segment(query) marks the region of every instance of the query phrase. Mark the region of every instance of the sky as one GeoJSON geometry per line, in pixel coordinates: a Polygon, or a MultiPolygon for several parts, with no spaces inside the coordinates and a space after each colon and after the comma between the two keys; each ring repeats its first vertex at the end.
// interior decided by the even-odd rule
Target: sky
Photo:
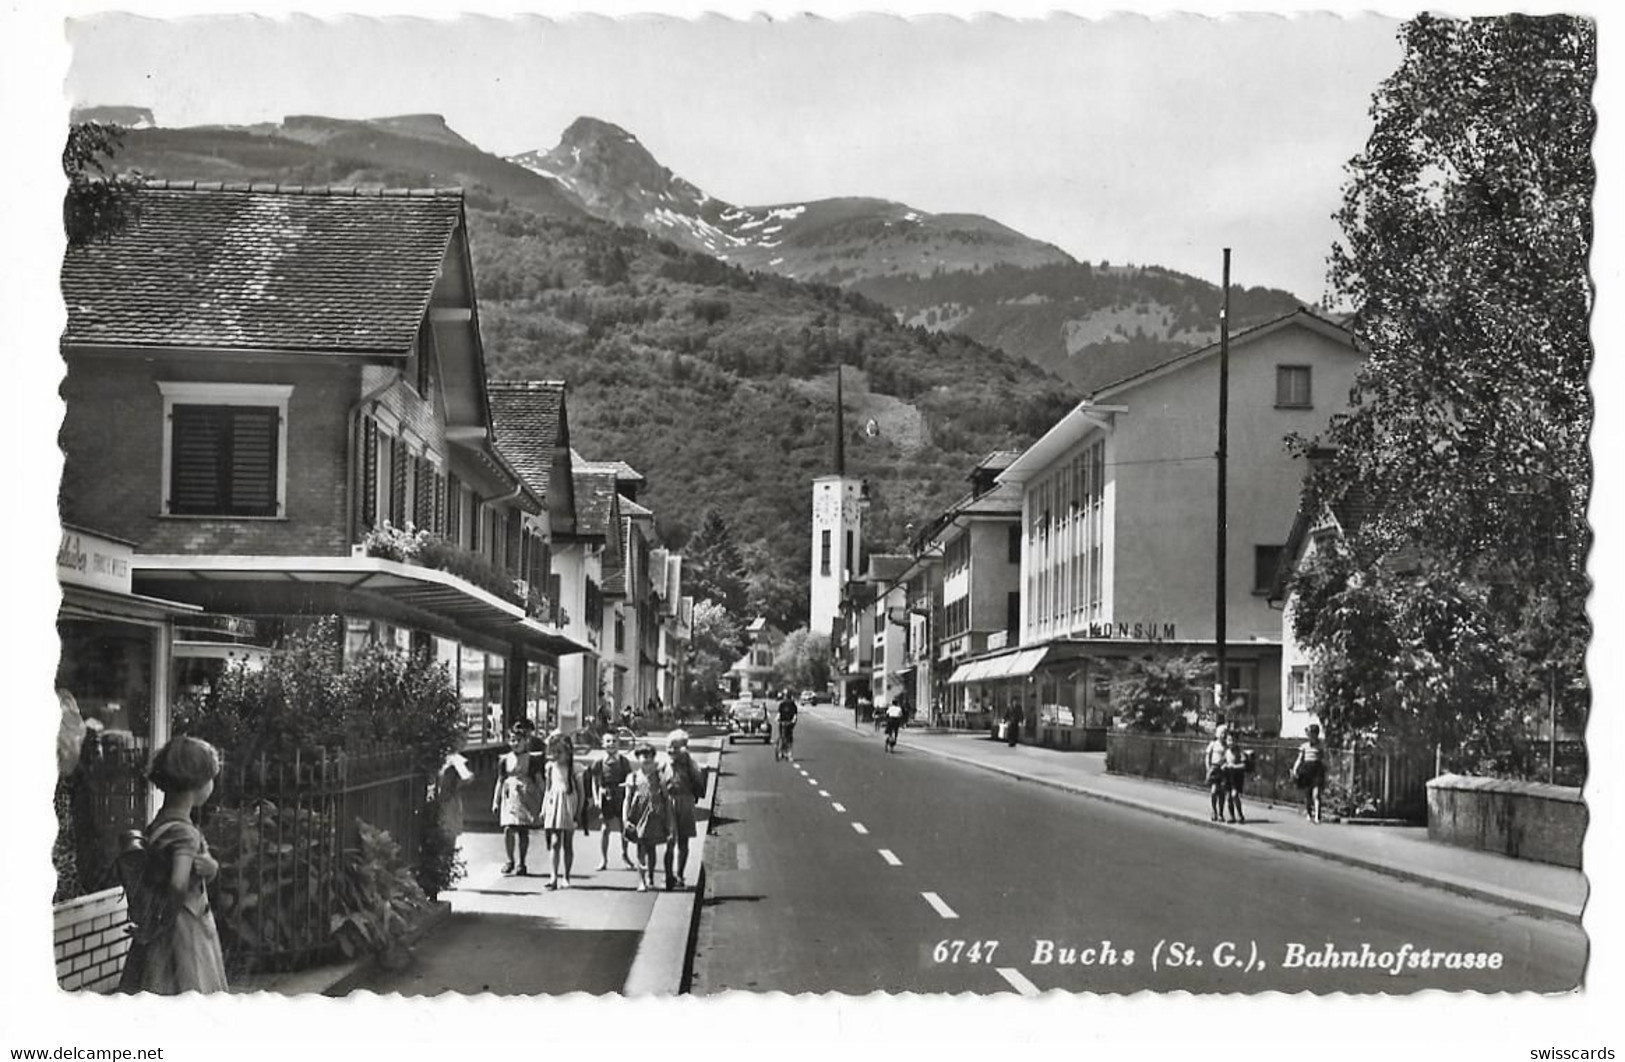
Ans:
{"type": "MultiPolygon", "coordinates": [[[[7,636],[0,643],[9,689],[8,743],[27,762],[54,737],[55,587],[58,385],[61,135],[71,102],[149,105],[163,125],[277,120],[290,112],[362,117],[432,110],[481,147],[504,154],[553,145],[573,118],[591,114],[633,131],[664,164],[714,195],[748,206],[851,193],[893,198],[924,210],[980,212],[1086,259],[1155,263],[1216,280],[1223,246],[1234,248],[1236,283],[1280,285],[1310,301],[1320,296],[1344,161],[1361,149],[1371,91],[1399,58],[1391,22],[1377,17],[1043,19],[1054,0],[1005,0],[997,9],[1026,21],[976,17],[988,2],[899,0],[884,7],[905,14],[949,12],[956,18],[852,21],[848,5],[818,4],[823,21],[799,20],[796,0],[579,0],[556,20],[445,19],[430,0],[354,0],[341,8],[367,16],[412,13],[419,22],[331,21],[334,0],[102,0],[147,21],[97,19],[88,0],[0,1],[0,127],[7,131],[6,245],[0,261],[8,361],[0,430],[13,473],[0,539],[7,557],[7,636]],[[257,12],[255,23],[177,20],[216,11],[257,12]]],[[[76,999],[51,990],[45,906],[52,879],[45,861],[14,856],[0,880],[7,944],[0,1046],[168,1047],[165,1058],[285,1059],[332,1055],[452,1059],[518,1050],[617,1053],[640,1028],[648,1051],[693,1050],[714,1058],[969,1057],[1164,1058],[1145,1038],[1194,1058],[1220,1049],[1323,1060],[1421,1057],[1528,1058],[1535,1047],[1625,1047],[1614,1007],[1621,981],[1618,834],[1623,809],[1603,754],[1588,793],[1591,962],[1586,991],[1567,999],[1444,996],[1390,1000],[1183,997],[1079,1000],[731,1000],[714,1005],[545,1003],[241,1000],[142,1007],[76,999]]],[[[1625,538],[1621,379],[1609,337],[1619,337],[1618,87],[1608,48],[1621,19],[1601,11],[1597,288],[1595,641],[1590,666],[1601,695],[1588,738],[1599,749],[1619,748],[1617,661],[1625,660],[1618,558],[1625,538]]],[[[40,772],[11,769],[3,778],[10,853],[43,851],[51,839],[40,772]]],[[[510,13],[522,0],[462,0],[451,6],[510,13]]],[[[1189,0],[1180,9],[1222,17],[1223,4],[1189,0]]],[[[1112,5],[1066,5],[1097,17],[1112,5]]]]}
{"type": "Polygon", "coordinates": [[[569,122],[584,114],[622,125],[672,170],[716,197],[745,206],[867,194],[933,212],[982,213],[1084,260],[1157,264],[1217,281],[1224,247],[1233,247],[1235,283],[1285,288],[1310,303],[1321,299],[1345,164],[1364,145],[1372,91],[1400,60],[1395,18],[1345,17],[1324,14],[1295,17],[928,18],[644,18],[276,19],[262,17],[162,19],[103,14],[70,22],[66,95],[72,103],[148,106],[161,126],[274,122],[292,113],[357,118],[432,111],[485,150],[505,155],[554,146],[569,122]]]}

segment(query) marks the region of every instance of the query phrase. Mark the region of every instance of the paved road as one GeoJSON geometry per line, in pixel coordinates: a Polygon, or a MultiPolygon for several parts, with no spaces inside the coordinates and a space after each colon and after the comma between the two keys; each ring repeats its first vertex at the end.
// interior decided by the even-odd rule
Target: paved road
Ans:
{"type": "Polygon", "coordinates": [[[1197,991],[1413,992],[1421,989],[1562,991],[1577,985],[1588,948],[1582,929],[1233,836],[1006,778],[907,749],[888,756],[874,733],[804,712],[794,764],[775,763],[770,748],[737,745],[724,757],[692,989],[701,994],[731,990],[804,992],[1197,991]],[[1408,958],[1420,951],[1426,962],[1467,961],[1471,968],[1424,968],[1408,958]],[[1327,945],[1335,955],[1373,966],[1327,968],[1327,945]],[[1402,953],[1408,965],[1392,975],[1377,965],[1402,953]]]}

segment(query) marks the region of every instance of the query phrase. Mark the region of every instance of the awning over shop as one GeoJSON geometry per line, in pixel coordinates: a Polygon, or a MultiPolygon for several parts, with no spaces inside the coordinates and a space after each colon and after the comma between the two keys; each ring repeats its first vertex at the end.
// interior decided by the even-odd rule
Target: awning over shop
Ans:
{"type": "Polygon", "coordinates": [[[327,557],[138,555],[132,561],[135,582],[142,590],[216,611],[237,614],[319,614],[363,611],[449,637],[468,632],[558,656],[593,652],[592,648],[567,636],[562,630],[528,618],[523,610],[445,571],[372,557],[327,557]]]}
{"type": "Polygon", "coordinates": [[[1044,646],[995,656],[976,659],[960,665],[948,679],[949,685],[1024,677],[1030,675],[1042,664],[1049,652],[1050,647],[1044,646]]]}

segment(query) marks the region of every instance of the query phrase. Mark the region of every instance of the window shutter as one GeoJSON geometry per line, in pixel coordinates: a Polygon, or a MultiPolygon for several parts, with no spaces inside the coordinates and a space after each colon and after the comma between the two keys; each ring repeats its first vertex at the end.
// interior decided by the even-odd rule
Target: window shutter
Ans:
{"type": "Polygon", "coordinates": [[[444,535],[446,527],[446,495],[447,491],[446,476],[438,471],[434,472],[433,530],[438,535],[444,535]]]}
{"type": "Polygon", "coordinates": [[[279,412],[275,407],[227,407],[231,425],[229,457],[226,463],[229,488],[229,512],[239,515],[277,516],[278,446],[279,412]]]}
{"type": "Polygon", "coordinates": [[[178,514],[219,512],[223,508],[220,456],[224,449],[227,430],[223,407],[176,406],[172,410],[171,473],[169,511],[178,514]]]}
{"type": "Polygon", "coordinates": [[[418,529],[430,529],[433,523],[435,480],[433,470],[426,458],[414,459],[415,478],[413,522],[418,529]]]}
{"type": "Polygon", "coordinates": [[[169,511],[176,514],[260,516],[278,516],[278,438],[281,417],[276,407],[175,405],[171,411],[171,469],[169,511]]]}
{"type": "Polygon", "coordinates": [[[461,524],[461,487],[456,475],[448,475],[446,506],[445,536],[454,544],[460,544],[461,524]]]}
{"type": "Polygon", "coordinates": [[[370,417],[362,417],[362,437],[360,499],[361,527],[372,530],[377,524],[377,458],[378,434],[376,422],[370,417]]]}
{"type": "Polygon", "coordinates": [[[405,510],[407,475],[407,450],[405,442],[398,438],[390,439],[391,453],[391,477],[389,501],[389,517],[393,525],[398,528],[405,523],[405,510]]]}

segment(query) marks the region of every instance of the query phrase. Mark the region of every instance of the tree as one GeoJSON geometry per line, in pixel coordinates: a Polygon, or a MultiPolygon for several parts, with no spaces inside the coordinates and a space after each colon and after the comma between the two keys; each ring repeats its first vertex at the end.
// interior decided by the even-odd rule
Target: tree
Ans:
{"type": "Polygon", "coordinates": [[[1203,694],[1211,679],[1212,664],[1195,654],[1173,656],[1151,654],[1128,659],[1116,665],[1112,675],[1112,700],[1122,725],[1127,729],[1144,732],[1181,732],[1187,730],[1196,719],[1201,709],[1203,694]]]}
{"type": "Polygon", "coordinates": [[[708,599],[695,602],[687,679],[690,685],[685,700],[690,705],[713,707],[720,703],[722,687],[728,671],[743,653],[745,641],[740,623],[726,608],[716,601],[708,599]]]}
{"type": "Polygon", "coordinates": [[[717,603],[736,616],[742,615],[746,607],[746,584],[743,560],[730,526],[719,510],[713,507],[703,513],[700,527],[689,539],[683,551],[685,589],[697,600],[708,599],[717,603]]]}
{"type": "Polygon", "coordinates": [[[1549,688],[1562,691],[1567,722],[1584,716],[1586,694],[1581,660],[1590,634],[1585,614],[1591,422],[1588,260],[1592,242],[1595,24],[1580,18],[1511,16],[1460,21],[1420,16],[1402,27],[1403,61],[1373,97],[1374,129],[1363,153],[1352,161],[1339,218],[1345,237],[1332,254],[1331,278],[1339,296],[1356,310],[1350,325],[1368,356],[1348,416],[1336,419],[1325,438],[1299,444],[1333,449],[1309,484],[1312,505],[1366,498],[1376,511],[1298,578],[1298,629],[1314,655],[1329,718],[1355,732],[1404,732],[1485,751],[1515,743],[1545,711],[1549,688]]]}
{"type": "Polygon", "coordinates": [[[805,626],[791,632],[780,645],[773,660],[775,684],[788,689],[811,689],[821,692],[828,688],[831,676],[831,662],[829,638],[827,634],[811,631],[805,626]]]}
{"type": "Polygon", "coordinates": [[[61,161],[69,183],[63,210],[64,225],[69,246],[76,247],[107,241],[136,220],[138,213],[136,192],[141,183],[139,174],[115,174],[111,168],[113,156],[122,145],[123,130],[111,124],[87,122],[71,125],[61,161]]]}

